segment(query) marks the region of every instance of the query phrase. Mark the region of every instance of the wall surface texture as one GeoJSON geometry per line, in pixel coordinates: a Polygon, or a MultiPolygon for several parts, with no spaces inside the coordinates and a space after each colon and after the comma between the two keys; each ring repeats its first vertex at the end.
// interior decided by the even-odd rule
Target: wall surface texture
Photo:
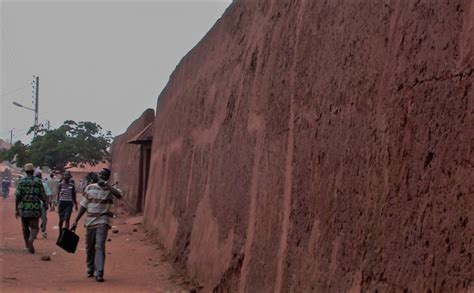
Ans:
{"type": "Polygon", "coordinates": [[[474,2],[469,0],[371,1],[256,0],[252,1],[234,1],[214,27],[192,51],[182,59],[159,98],[155,122],[150,174],[144,217],[145,228],[162,244],[171,260],[199,283],[204,291],[291,292],[375,292],[463,292],[474,287],[474,215],[473,134],[474,2]]]}
{"type": "Polygon", "coordinates": [[[155,120],[154,109],[147,109],[142,115],[129,126],[126,132],[116,137],[113,142],[111,148],[112,164],[111,162],[112,181],[118,180],[118,186],[121,190],[123,194],[123,201],[127,209],[131,214],[135,214],[139,209],[139,196],[144,196],[139,194],[139,185],[140,180],[139,176],[140,168],[140,145],[127,143],[131,140],[147,126],[155,120]]]}

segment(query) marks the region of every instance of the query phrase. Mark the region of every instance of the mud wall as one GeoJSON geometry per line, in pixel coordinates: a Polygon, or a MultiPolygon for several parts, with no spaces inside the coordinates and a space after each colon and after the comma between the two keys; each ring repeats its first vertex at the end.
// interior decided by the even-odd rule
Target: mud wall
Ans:
{"type": "Polygon", "coordinates": [[[138,197],[143,195],[139,194],[139,188],[140,180],[139,176],[140,160],[140,145],[127,143],[138,134],[147,126],[155,120],[154,109],[147,109],[142,114],[142,115],[129,126],[126,132],[114,138],[111,148],[111,156],[112,158],[110,167],[112,173],[111,177],[114,182],[117,181],[119,182],[118,186],[123,193],[123,202],[130,213],[135,214],[139,209],[138,205],[139,205],[138,197]]]}
{"type": "Polygon", "coordinates": [[[171,260],[196,280],[204,291],[291,292],[402,292],[462,292],[469,288],[474,291],[473,243],[474,227],[474,204],[472,164],[474,9],[472,0],[441,1],[262,1],[235,1],[201,42],[181,61],[158,100],[144,225],[164,247],[171,260]]]}

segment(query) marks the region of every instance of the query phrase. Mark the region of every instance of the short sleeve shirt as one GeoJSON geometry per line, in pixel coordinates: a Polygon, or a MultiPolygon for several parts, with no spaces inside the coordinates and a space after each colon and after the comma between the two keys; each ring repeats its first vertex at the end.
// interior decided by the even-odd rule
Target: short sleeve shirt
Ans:
{"type": "Polygon", "coordinates": [[[79,204],[87,210],[86,214],[85,226],[89,228],[104,224],[110,227],[111,225],[111,219],[113,216],[113,197],[111,193],[108,189],[104,189],[96,183],[87,186],[84,191],[83,195],[79,204]]]}
{"type": "Polygon", "coordinates": [[[46,197],[45,192],[42,181],[35,177],[31,176],[27,176],[19,180],[15,195],[17,204],[18,211],[21,217],[41,217],[41,201],[46,201],[46,197]]]}

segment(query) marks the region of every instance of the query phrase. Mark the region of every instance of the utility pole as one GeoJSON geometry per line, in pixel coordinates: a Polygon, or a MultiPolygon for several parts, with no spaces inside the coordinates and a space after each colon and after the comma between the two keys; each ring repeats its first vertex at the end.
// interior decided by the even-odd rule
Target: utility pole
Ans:
{"type": "Polygon", "coordinates": [[[50,128],[50,120],[47,120],[47,129],[49,132],[50,128]]]}
{"type": "Polygon", "coordinates": [[[16,102],[17,101],[13,101],[13,105],[17,106],[18,107],[24,108],[34,112],[34,126],[33,124],[34,130],[34,135],[36,138],[38,128],[38,124],[39,116],[38,118],[39,106],[39,76],[32,75],[34,79],[31,83],[32,86],[34,90],[31,92],[34,93],[33,100],[34,98],[34,108],[32,108],[28,107],[16,102]]]}
{"type": "Polygon", "coordinates": [[[10,145],[14,144],[13,143],[13,129],[11,129],[10,132],[10,145]]]}
{"type": "Polygon", "coordinates": [[[35,109],[34,107],[35,114],[35,118],[34,123],[35,127],[34,136],[38,135],[37,134],[38,120],[39,102],[39,76],[36,76],[35,97],[35,109]]]}

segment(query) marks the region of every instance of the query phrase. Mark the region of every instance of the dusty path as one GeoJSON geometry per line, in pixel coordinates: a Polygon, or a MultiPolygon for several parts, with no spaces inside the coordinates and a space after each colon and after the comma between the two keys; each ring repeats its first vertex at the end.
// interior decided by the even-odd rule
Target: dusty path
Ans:
{"type": "Polygon", "coordinates": [[[94,278],[85,278],[85,259],[83,218],[76,233],[81,237],[78,249],[75,254],[70,254],[55,245],[58,234],[58,213],[48,212],[48,239],[42,239],[40,234],[35,242],[36,254],[23,251],[24,246],[22,238],[20,221],[14,218],[14,201],[11,189],[11,196],[6,200],[0,199],[0,292],[186,292],[179,277],[173,275],[172,269],[162,258],[161,252],[147,240],[140,224],[140,218],[127,218],[123,213],[119,213],[113,224],[119,232],[115,235],[110,230],[106,247],[107,257],[105,271],[105,283],[97,283],[94,278]],[[51,261],[41,261],[43,255],[51,256],[51,261]]]}

